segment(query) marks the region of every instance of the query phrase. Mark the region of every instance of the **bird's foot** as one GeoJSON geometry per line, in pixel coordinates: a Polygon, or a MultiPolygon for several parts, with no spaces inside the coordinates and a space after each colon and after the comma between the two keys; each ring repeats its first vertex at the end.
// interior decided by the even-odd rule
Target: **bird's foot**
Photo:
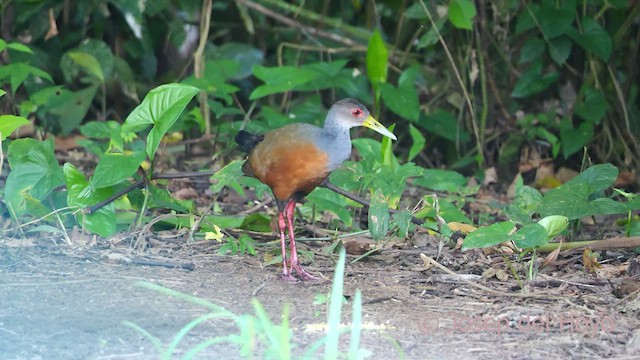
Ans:
{"type": "Polygon", "coordinates": [[[302,281],[314,280],[318,280],[318,278],[312,275],[305,271],[299,263],[300,262],[292,262],[291,265],[291,269],[290,273],[294,271],[299,275],[302,281]]]}
{"type": "Polygon", "coordinates": [[[292,276],[291,273],[286,273],[288,274],[283,274],[281,277],[282,280],[288,282],[294,283],[299,281],[299,280],[292,276]]]}

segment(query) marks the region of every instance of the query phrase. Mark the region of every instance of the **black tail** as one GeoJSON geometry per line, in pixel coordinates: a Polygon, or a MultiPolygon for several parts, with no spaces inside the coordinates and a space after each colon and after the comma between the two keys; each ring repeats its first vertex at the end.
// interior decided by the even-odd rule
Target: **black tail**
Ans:
{"type": "Polygon", "coordinates": [[[248,153],[260,142],[264,139],[264,135],[256,135],[243,130],[240,130],[236,136],[235,140],[241,150],[248,153]]]}

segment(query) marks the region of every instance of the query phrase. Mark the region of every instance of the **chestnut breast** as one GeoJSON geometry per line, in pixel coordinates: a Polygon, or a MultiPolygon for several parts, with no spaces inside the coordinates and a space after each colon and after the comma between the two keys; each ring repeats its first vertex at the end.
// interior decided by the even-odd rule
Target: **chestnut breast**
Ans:
{"type": "Polygon", "coordinates": [[[301,197],[309,193],[323,181],[330,174],[329,163],[329,154],[320,149],[316,144],[321,135],[322,129],[314,125],[302,123],[296,123],[288,125],[265,134],[265,138],[251,151],[247,162],[253,175],[271,188],[276,199],[283,201],[287,201],[295,195],[301,197]]]}

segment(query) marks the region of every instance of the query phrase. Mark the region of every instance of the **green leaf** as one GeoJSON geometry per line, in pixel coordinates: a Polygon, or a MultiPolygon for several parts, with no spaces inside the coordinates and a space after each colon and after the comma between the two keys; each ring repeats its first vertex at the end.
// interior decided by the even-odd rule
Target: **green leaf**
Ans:
{"type": "Polygon", "coordinates": [[[603,29],[597,21],[588,17],[584,17],[581,22],[582,28],[582,33],[580,33],[574,29],[569,34],[582,48],[593,53],[607,63],[609,59],[613,48],[612,39],[605,29],[603,29]]]}
{"type": "Polygon", "coordinates": [[[553,39],[571,31],[575,15],[575,5],[571,6],[571,2],[568,1],[564,4],[557,4],[551,1],[544,2],[540,10],[540,11],[535,14],[542,32],[543,32],[547,39],[553,39]]]}
{"type": "Polygon", "coordinates": [[[542,203],[543,198],[541,193],[536,189],[529,186],[521,186],[516,191],[512,203],[505,208],[505,212],[509,219],[516,223],[527,224],[532,222],[531,215],[536,212],[542,203]]]}
{"type": "Polygon", "coordinates": [[[353,223],[353,219],[352,214],[346,203],[345,198],[325,188],[315,188],[306,198],[310,202],[302,206],[312,208],[315,204],[315,209],[320,213],[327,211],[333,212],[347,226],[351,226],[353,223]]]}
{"type": "Polygon", "coordinates": [[[556,82],[560,74],[556,71],[543,75],[541,74],[542,70],[542,61],[537,61],[528,69],[524,72],[518,80],[511,95],[515,98],[524,98],[541,92],[547,89],[552,84],[556,82]]]}
{"type": "Polygon", "coordinates": [[[29,120],[25,118],[20,116],[10,115],[0,115],[0,140],[3,141],[17,129],[20,127],[29,123],[29,120]]]}
{"type": "Polygon", "coordinates": [[[562,215],[572,220],[594,215],[626,213],[628,209],[627,205],[608,198],[599,197],[602,192],[613,184],[618,174],[618,169],[610,164],[599,164],[591,167],[561,186],[551,190],[544,196],[542,204],[539,210],[540,215],[544,217],[551,215],[562,215]]]}
{"type": "Polygon", "coordinates": [[[412,121],[417,122],[420,116],[420,106],[418,96],[414,85],[412,84],[396,88],[392,84],[386,83],[381,85],[381,91],[382,99],[391,111],[404,118],[412,121]]]}
{"type": "Polygon", "coordinates": [[[518,62],[519,64],[523,64],[540,58],[544,52],[545,48],[545,44],[543,40],[535,37],[530,37],[525,43],[522,48],[520,52],[520,56],[518,62]]]}
{"type": "Polygon", "coordinates": [[[421,113],[419,120],[416,124],[432,133],[450,141],[463,143],[470,140],[470,134],[460,127],[459,123],[454,115],[450,112],[438,108],[436,111],[430,114],[421,113]]]}
{"type": "Polygon", "coordinates": [[[378,87],[379,85],[387,82],[388,52],[379,30],[377,28],[370,38],[367,50],[366,60],[367,76],[374,89],[378,87]]]}
{"type": "Polygon", "coordinates": [[[163,209],[168,209],[183,213],[191,213],[194,209],[194,204],[192,200],[180,200],[172,197],[168,190],[158,187],[151,183],[149,186],[150,195],[149,200],[147,204],[147,208],[152,209],[156,208],[163,209]]]}
{"type": "Polygon", "coordinates": [[[5,199],[13,211],[15,216],[20,216],[26,212],[25,193],[35,199],[42,200],[50,194],[57,187],[64,184],[64,179],[62,171],[54,154],[54,144],[53,137],[41,142],[30,138],[14,140],[8,147],[8,158],[11,170],[7,178],[4,193],[5,199]]]}
{"type": "Polygon", "coordinates": [[[47,123],[51,126],[55,125],[59,127],[63,134],[67,135],[77,128],[85,117],[91,105],[97,90],[97,85],[93,85],[79,91],[74,92],[64,89],[62,89],[47,99],[46,103],[38,113],[45,113],[48,119],[47,123]]]}
{"type": "Polygon", "coordinates": [[[242,168],[244,161],[242,160],[234,160],[226,165],[211,176],[212,184],[210,190],[215,194],[219,192],[226,186],[230,187],[242,196],[244,196],[244,191],[242,187],[238,182],[238,179],[243,175],[242,168]]]}
{"type": "Polygon", "coordinates": [[[368,217],[369,229],[373,239],[376,241],[383,239],[386,235],[389,229],[389,217],[390,217],[388,209],[387,201],[381,190],[378,189],[372,194],[368,217]]]}
{"type": "Polygon", "coordinates": [[[585,146],[590,143],[593,137],[593,124],[585,121],[579,125],[577,129],[563,127],[560,132],[563,154],[566,159],[580,150],[585,146]]]}
{"type": "MultiPolygon", "coordinates": [[[[82,208],[97,204],[113,195],[113,188],[92,189],[82,173],[75,168],[72,164],[66,163],[64,166],[64,175],[67,187],[67,201],[69,206],[74,206],[82,208]]],[[[86,214],[82,211],[76,212],[76,221],[86,230],[104,237],[108,237],[116,232],[116,225],[115,206],[113,202],[103,207],[92,214],[86,214]]]]}
{"type": "Polygon", "coordinates": [[[298,86],[305,84],[318,77],[319,73],[313,70],[289,66],[274,67],[270,68],[259,66],[254,66],[253,71],[254,75],[265,83],[257,87],[250,95],[250,100],[255,100],[271,94],[286,92],[294,90],[298,86]]]}
{"type": "Polygon", "coordinates": [[[539,225],[543,226],[546,231],[546,235],[548,240],[550,240],[554,238],[565,230],[568,226],[569,219],[565,216],[557,215],[553,215],[542,218],[538,222],[539,225]]]}
{"type": "Polygon", "coordinates": [[[451,23],[457,28],[461,29],[472,30],[473,23],[473,19],[476,15],[477,11],[473,2],[469,0],[451,0],[449,6],[448,13],[448,17],[451,23]]]}
{"type": "MultiPolygon", "coordinates": [[[[522,241],[525,237],[521,234],[510,234],[515,228],[515,224],[508,221],[506,222],[499,222],[486,227],[479,228],[467,235],[463,243],[462,250],[490,247],[500,243],[513,240],[516,241],[522,241]]],[[[542,227],[543,233],[546,233],[543,228],[542,227]]]]}
{"type": "Polygon", "coordinates": [[[141,151],[129,155],[117,154],[104,154],[100,159],[90,182],[91,187],[95,189],[107,187],[118,184],[126,180],[136,172],[145,158],[145,153],[141,151]]]}
{"type": "Polygon", "coordinates": [[[569,38],[565,36],[561,36],[550,41],[549,46],[549,53],[552,59],[559,65],[563,65],[571,53],[572,47],[572,43],[569,38]]]}
{"type": "Polygon", "coordinates": [[[414,184],[433,190],[454,193],[460,192],[467,184],[467,180],[464,176],[457,172],[449,170],[433,169],[424,169],[422,177],[414,179],[414,184]]]}
{"type": "Polygon", "coordinates": [[[60,68],[67,83],[71,83],[80,76],[82,71],[96,77],[102,82],[110,77],[113,72],[114,66],[114,56],[109,46],[104,41],[95,39],[90,39],[83,42],[76,48],[66,53],[60,60],[60,68]]]}
{"type": "Polygon", "coordinates": [[[127,118],[122,128],[122,134],[129,131],[134,132],[141,131],[149,125],[154,125],[147,137],[147,144],[146,148],[149,159],[153,160],[156,151],[163,137],[166,133],[174,124],[180,115],[191,100],[200,90],[192,86],[175,83],[159,86],[148,93],[141,104],[134,109],[127,118]]]}
{"type": "Polygon", "coordinates": [[[603,118],[607,110],[607,103],[604,94],[600,91],[587,86],[584,90],[584,97],[576,104],[575,113],[583,119],[595,124],[599,124],[601,119],[603,118]]]}
{"type": "Polygon", "coordinates": [[[33,54],[33,51],[27,46],[21,43],[13,42],[12,43],[8,43],[6,47],[13,50],[25,53],[32,54],[33,54]]]}
{"type": "Polygon", "coordinates": [[[408,236],[411,224],[412,218],[412,213],[407,210],[401,210],[401,211],[393,214],[392,216],[398,227],[398,236],[406,238],[408,236]]]}
{"type": "Polygon", "coordinates": [[[50,75],[46,72],[40,69],[27,64],[25,63],[20,62],[16,63],[0,66],[0,79],[5,79],[3,78],[9,77],[12,90],[13,95],[23,82],[31,75],[45,79],[53,83],[53,81],[50,75]]]}
{"type": "Polygon", "coordinates": [[[416,128],[413,124],[409,124],[409,132],[413,142],[410,148],[408,157],[407,161],[412,161],[417,155],[421,153],[424,148],[426,143],[426,138],[422,135],[421,131],[416,128]]]}
{"type": "Polygon", "coordinates": [[[67,52],[68,56],[88,73],[96,77],[101,83],[104,82],[104,75],[97,59],[90,54],[82,52],[76,51],[74,52],[67,52]]]}
{"type": "Polygon", "coordinates": [[[535,248],[548,242],[547,231],[543,226],[537,223],[532,223],[524,226],[516,232],[519,238],[514,239],[514,243],[518,248],[527,249],[535,248]]]}

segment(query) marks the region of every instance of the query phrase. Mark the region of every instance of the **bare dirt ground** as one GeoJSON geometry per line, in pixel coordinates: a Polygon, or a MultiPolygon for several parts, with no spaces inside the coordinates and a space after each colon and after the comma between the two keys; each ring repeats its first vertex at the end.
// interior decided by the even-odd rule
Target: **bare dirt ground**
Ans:
{"type": "MultiPolygon", "coordinates": [[[[137,286],[138,281],[143,280],[206,299],[237,314],[253,313],[251,299],[255,297],[263,304],[274,322],[280,323],[284,303],[290,304],[290,323],[296,355],[305,352],[323,334],[308,331],[307,326],[325,322],[327,305],[312,303],[317,294],[330,294],[335,259],[315,254],[316,262],[306,267],[327,280],[289,284],[278,279],[279,266],[262,266],[261,256],[219,256],[212,244],[175,245],[171,253],[133,252],[127,244],[103,240],[92,246],[73,246],[56,244],[44,239],[18,240],[0,239],[0,359],[152,359],[160,356],[149,341],[122,322],[131,321],[168,344],[181,327],[208,310],[192,303],[137,286]],[[194,270],[122,263],[121,259],[139,259],[194,264],[194,270]]],[[[346,265],[345,296],[350,301],[356,289],[361,289],[363,296],[363,320],[369,328],[363,331],[362,346],[370,351],[373,359],[453,359],[468,358],[487,359],[504,358],[527,359],[574,358],[582,359],[599,358],[637,359],[640,353],[640,308],[638,297],[618,298],[612,294],[612,287],[607,280],[573,269],[558,271],[551,267],[541,273],[535,282],[526,282],[525,289],[535,297],[512,297],[489,293],[473,287],[435,268],[426,268],[419,256],[420,252],[435,257],[432,245],[420,249],[388,250],[361,262],[346,265]]],[[[186,337],[173,358],[178,358],[204,339],[237,332],[235,325],[227,321],[210,321],[196,328],[186,337]]],[[[459,274],[483,273],[484,269],[469,254],[445,250],[438,261],[459,274]]],[[[221,344],[206,349],[198,358],[239,358],[238,348],[230,344],[221,344]]],[[[478,281],[498,291],[521,294],[520,285],[514,280],[501,281],[494,279],[478,281]]],[[[344,323],[350,320],[350,303],[345,308],[344,323]]],[[[610,282],[617,287],[621,279],[613,278],[610,282]]]]}

